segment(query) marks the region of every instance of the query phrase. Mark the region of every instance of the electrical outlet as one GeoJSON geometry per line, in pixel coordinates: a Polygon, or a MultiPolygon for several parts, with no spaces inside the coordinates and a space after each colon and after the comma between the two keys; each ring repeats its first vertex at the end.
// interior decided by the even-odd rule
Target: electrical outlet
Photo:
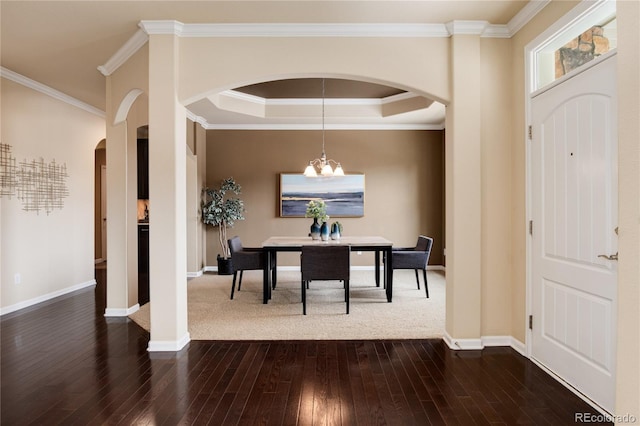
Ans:
{"type": "Polygon", "coordinates": [[[16,273],[14,276],[14,284],[16,284],[16,285],[21,283],[21,275],[20,273],[16,273]]]}
{"type": "Polygon", "coordinates": [[[357,251],[357,255],[362,255],[362,251],[357,251]]]}

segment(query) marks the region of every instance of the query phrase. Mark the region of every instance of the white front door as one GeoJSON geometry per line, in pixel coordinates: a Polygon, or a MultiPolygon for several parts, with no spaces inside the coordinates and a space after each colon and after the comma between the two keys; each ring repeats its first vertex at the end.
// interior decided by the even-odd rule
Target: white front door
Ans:
{"type": "Polygon", "coordinates": [[[617,144],[616,57],[613,56],[537,96],[532,101],[532,257],[532,357],[552,371],[580,392],[609,412],[614,411],[615,395],[617,261],[601,257],[617,254],[617,144]]]}

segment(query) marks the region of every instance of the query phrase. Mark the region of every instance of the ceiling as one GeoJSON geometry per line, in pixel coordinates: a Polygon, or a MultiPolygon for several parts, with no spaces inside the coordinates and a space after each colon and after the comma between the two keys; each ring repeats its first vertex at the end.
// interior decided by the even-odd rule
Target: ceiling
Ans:
{"type": "MultiPolygon", "coordinates": [[[[3,68],[50,87],[99,110],[105,111],[105,77],[98,70],[137,32],[140,20],[175,20],[185,23],[299,23],[387,23],[396,24],[429,23],[440,24],[458,20],[486,21],[498,25],[507,25],[529,2],[520,0],[402,1],[388,0],[276,1],[34,1],[0,1],[0,61],[3,68]]],[[[202,100],[188,106],[189,112],[201,117],[212,127],[252,125],[283,125],[287,123],[318,123],[320,99],[322,95],[321,79],[295,79],[283,81],[268,82],[244,87],[202,100]],[[282,108],[284,103],[295,105],[295,99],[311,98],[316,100],[313,114],[309,111],[287,119],[257,117],[221,108],[225,96],[239,97],[249,102],[263,102],[275,109],[282,108]]],[[[348,109],[362,104],[376,105],[399,101],[407,102],[407,98],[414,96],[399,89],[366,83],[326,79],[327,111],[334,109],[327,117],[338,125],[356,122],[363,125],[387,124],[420,125],[443,125],[445,109],[441,104],[427,100],[417,102],[414,110],[385,117],[354,113],[341,124],[339,117],[348,109]]]]}

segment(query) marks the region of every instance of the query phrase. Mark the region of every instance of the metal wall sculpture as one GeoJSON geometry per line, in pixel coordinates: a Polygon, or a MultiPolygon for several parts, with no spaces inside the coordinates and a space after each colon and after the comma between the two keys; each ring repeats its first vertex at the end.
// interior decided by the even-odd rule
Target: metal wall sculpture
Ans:
{"type": "Polygon", "coordinates": [[[68,177],[66,164],[57,164],[54,160],[46,164],[43,159],[29,161],[25,160],[16,165],[16,160],[11,154],[11,146],[6,144],[0,144],[0,195],[10,197],[15,196],[23,203],[23,210],[39,212],[43,209],[48,215],[55,209],[62,209],[64,205],[64,198],[68,197],[69,193],[66,183],[68,177]]]}
{"type": "Polygon", "coordinates": [[[11,154],[11,146],[9,145],[0,143],[0,196],[8,196],[9,198],[15,194],[17,184],[16,163],[16,159],[11,154]]]}

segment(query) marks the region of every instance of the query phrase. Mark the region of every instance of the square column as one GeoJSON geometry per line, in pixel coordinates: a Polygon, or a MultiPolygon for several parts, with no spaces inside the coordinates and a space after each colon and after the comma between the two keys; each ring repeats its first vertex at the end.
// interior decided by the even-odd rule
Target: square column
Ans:
{"type": "Polygon", "coordinates": [[[481,349],[481,153],[481,86],[480,35],[452,35],[451,40],[451,68],[452,102],[447,106],[445,146],[447,285],[446,290],[446,325],[447,341],[453,349],[481,349]]]}
{"type": "Polygon", "coordinates": [[[148,351],[178,351],[190,341],[188,330],[187,297],[186,188],[186,109],[178,102],[179,38],[173,35],[151,35],[149,41],[149,188],[150,272],[151,336],[148,351]]]}

